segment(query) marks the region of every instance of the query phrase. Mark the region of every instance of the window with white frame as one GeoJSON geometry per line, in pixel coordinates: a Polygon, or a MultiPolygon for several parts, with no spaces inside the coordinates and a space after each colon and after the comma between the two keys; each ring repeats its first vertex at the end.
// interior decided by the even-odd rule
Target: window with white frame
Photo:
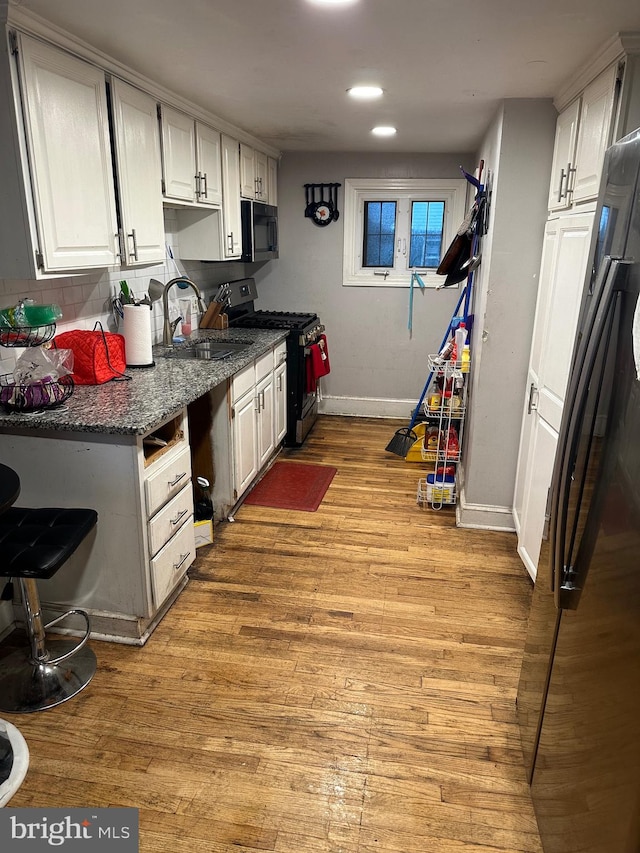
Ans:
{"type": "Polygon", "coordinates": [[[452,241],[466,213],[467,180],[463,179],[396,179],[351,178],[345,180],[344,201],[344,241],[343,286],[364,286],[409,287],[412,272],[418,272],[427,287],[442,285],[444,278],[435,274],[442,256],[452,241]]]}

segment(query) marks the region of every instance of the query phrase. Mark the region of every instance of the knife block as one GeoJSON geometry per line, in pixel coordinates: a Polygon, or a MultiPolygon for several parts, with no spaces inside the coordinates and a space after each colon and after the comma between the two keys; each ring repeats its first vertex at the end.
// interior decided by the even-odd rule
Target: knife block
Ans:
{"type": "Polygon", "coordinates": [[[227,314],[219,314],[215,319],[211,327],[209,327],[214,329],[219,330],[227,329],[229,325],[229,319],[227,314]]]}

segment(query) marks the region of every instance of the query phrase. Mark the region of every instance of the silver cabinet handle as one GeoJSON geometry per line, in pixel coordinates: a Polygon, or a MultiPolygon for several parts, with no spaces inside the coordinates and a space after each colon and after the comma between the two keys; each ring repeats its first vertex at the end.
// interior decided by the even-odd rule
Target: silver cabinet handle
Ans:
{"type": "Polygon", "coordinates": [[[190,552],[185,553],[187,554],[182,555],[181,553],[179,562],[173,566],[175,570],[179,570],[189,557],[190,556],[190,552]]]}
{"type": "Polygon", "coordinates": [[[190,510],[186,509],[181,512],[180,511],[174,519],[170,519],[170,524],[174,526],[178,524],[179,522],[189,511],[190,510]]]}
{"type": "Polygon", "coordinates": [[[562,192],[564,180],[567,176],[564,169],[561,169],[559,186],[558,191],[558,195],[557,202],[561,202],[563,195],[563,190],[562,192]]]}
{"type": "Polygon", "coordinates": [[[255,396],[254,403],[254,408],[257,413],[260,413],[261,410],[260,405],[260,396],[259,394],[255,396]]]}
{"type": "Polygon", "coordinates": [[[532,382],[530,385],[527,408],[527,413],[530,415],[533,411],[537,410],[537,399],[534,404],[534,395],[537,391],[536,385],[532,382]]]}
{"type": "Polygon", "coordinates": [[[202,180],[204,185],[204,189],[202,193],[202,195],[206,198],[208,198],[208,190],[207,177],[207,173],[203,173],[201,177],[202,180]]]}
{"type": "Polygon", "coordinates": [[[196,196],[200,196],[202,194],[201,189],[200,183],[202,177],[200,172],[199,172],[194,176],[195,180],[195,192],[196,196]]]}
{"type": "Polygon", "coordinates": [[[260,395],[261,407],[261,411],[264,410],[265,406],[265,392],[261,390],[260,395]]]}
{"type": "Polygon", "coordinates": [[[282,374],[279,374],[278,377],[278,382],[277,389],[279,392],[282,391],[283,386],[282,383],[282,374]]]}
{"type": "Polygon", "coordinates": [[[576,167],[572,166],[570,161],[567,165],[566,184],[565,197],[568,198],[569,194],[573,194],[573,183],[571,180],[571,176],[575,174],[577,170],[576,167]]]}
{"type": "Polygon", "coordinates": [[[124,264],[125,255],[124,236],[121,228],[115,235],[116,241],[116,254],[124,264]]]}
{"type": "Polygon", "coordinates": [[[175,479],[172,481],[168,481],[168,485],[169,487],[173,487],[175,485],[182,479],[186,476],[186,472],[182,472],[181,474],[177,475],[175,479]]]}
{"type": "Polygon", "coordinates": [[[132,239],[133,245],[133,252],[129,252],[129,256],[134,258],[134,260],[138,261],[138,251],[136,234],[136,230],[132,228],[131,233],[126,236],[132,239]]]}
{"type": "Polygon", "coordinates": [[[233,232],[230,232],[227,236],[228,245],[228,249],[230,253],[233,253],[234,249],[234,237],[233,232]]]}

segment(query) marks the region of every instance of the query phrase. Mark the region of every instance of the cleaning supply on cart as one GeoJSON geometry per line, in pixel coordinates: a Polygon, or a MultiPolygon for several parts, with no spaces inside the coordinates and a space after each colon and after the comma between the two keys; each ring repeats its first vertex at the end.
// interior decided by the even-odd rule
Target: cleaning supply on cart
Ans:
{"type": "Polygon", "coordinates": [[[469,344],[465,344],[462,350],[461,357],[461,369],[462,373],[468,373],[470,365],[470,349],[469,344]]]}
{"type": "Polygon", "coordinates": [[[450,356],[451,361],[458,361],[461,357],[467,338],[466,322],[460,322],[453,335],[453,345],[450,356]]]}

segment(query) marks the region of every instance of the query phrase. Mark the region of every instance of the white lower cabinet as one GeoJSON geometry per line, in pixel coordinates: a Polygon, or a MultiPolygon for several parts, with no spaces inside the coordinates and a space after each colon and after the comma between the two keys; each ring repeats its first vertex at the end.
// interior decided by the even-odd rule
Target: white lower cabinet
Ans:
{"type": "Polygon", "coordinates": [[[241,497],[270,459],[286,433],[286,344],[282,342],[257,359],[237,374],[231,382],[231,429],[234,499],[241,497]]]}
{"type": "Polygon", "coordinates": [[[21,483],[20,506],[90,507],[98,512],[97,527],[53,578],[40,583],[40,594],[47,620],[74,606],[89,610],[93,637],[143,645],[183,584],[187,570],[195,558],[190,452],[186,411],[156,428],[151,435],[168,442],[165,447],[145,441],[142,436],[89,433],[26,431],[16,434],[1,430],[0,461],[19,472],[21,483]]]}

